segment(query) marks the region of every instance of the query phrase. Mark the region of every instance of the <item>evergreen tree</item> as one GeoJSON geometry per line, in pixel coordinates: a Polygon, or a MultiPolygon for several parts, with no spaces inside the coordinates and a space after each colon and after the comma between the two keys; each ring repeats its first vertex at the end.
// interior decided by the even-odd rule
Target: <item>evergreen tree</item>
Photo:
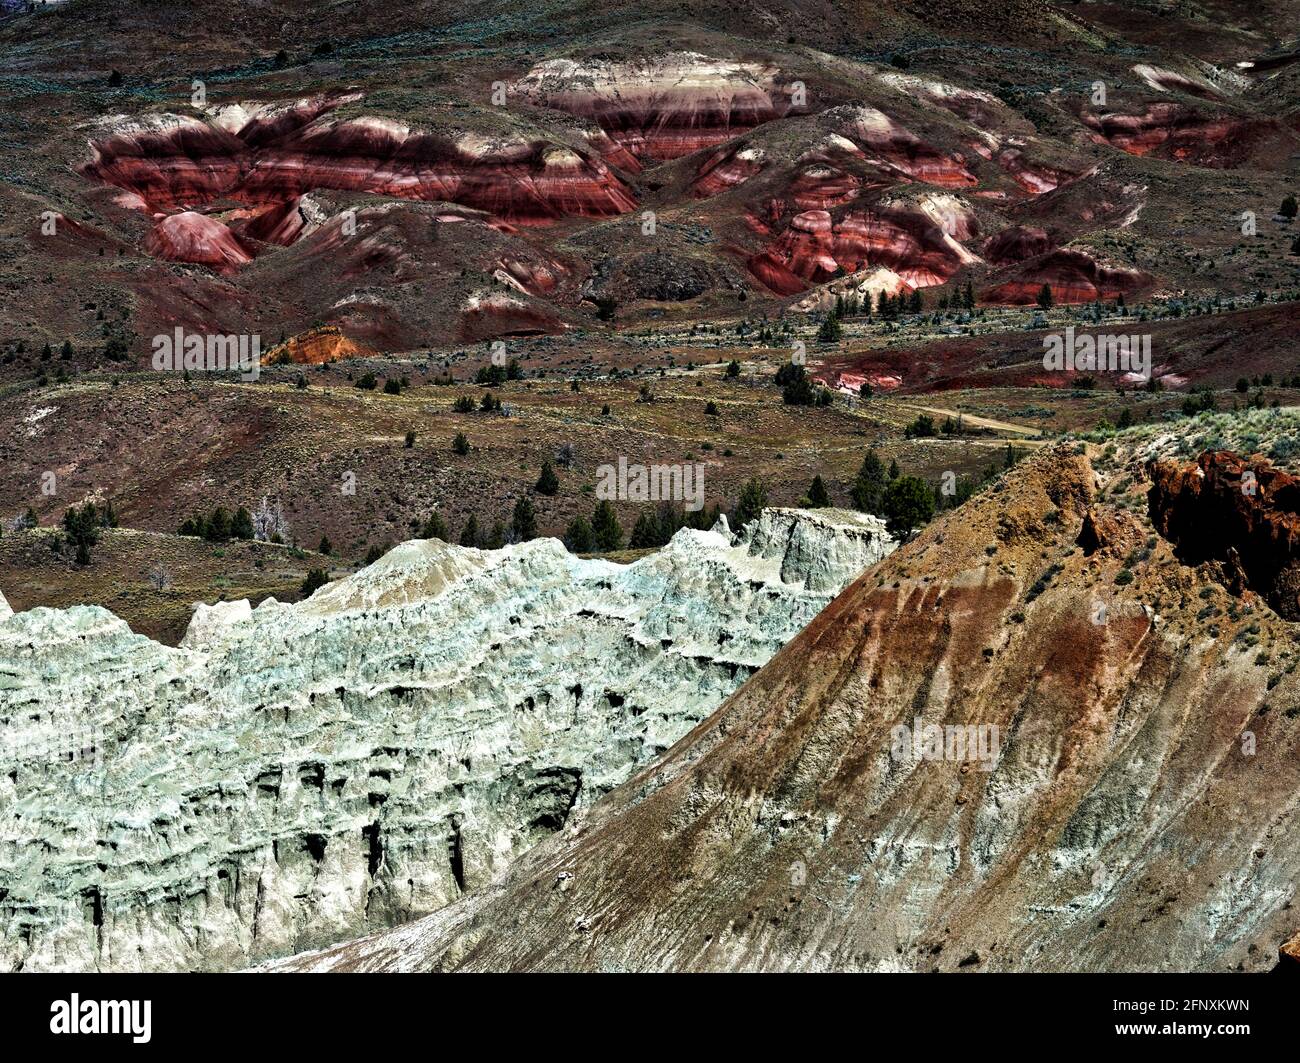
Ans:
{"type": "Polygon", "coordinates": [[[470,446],[467,437],[462,433],[457,433],[452,442],[452,451],[458,455],[463,456],[469,454],[470,446]]]}
{"type": "Polygon", "coordinates": [[[741,367],[738,361],[733,359],[728,365],[725,374],[726,378],[733,379],[739,376],[741,371],[741,367]]]}
{"type": "Polygon", "coordinates": [[[236,512],[231,522],[230,533],[232,538],[244,540],[250,540],[254,538],[254,529],[251,515],[247,509],[241,506],[236,512]]]}
{"type": "Polygon", "coordinates": [[[857,474],[851,495],[854,506],[860,511],[873,514],[881,513],[884,494],[887,483],[885,469],[877,453],[874,448],[869,449],[857,474]]]}
{"type": "Polygon", "coordinates": [[[763,484],[757,479],[751,479],[743,488],[731,521],[733,529],[738,531],[758,517],[767,504],[767,491],[763,484]]]}
{"type": "Polygon", "coordinates": [[[831,506],[831,498],[819,473],[814,478],[808,492],[807,500],[809,508],[823,508],[831,506]]]}
{"type": "Polygon", "coordinates": [[[570,524],[565,534],[564,540],[567,547],[572,553],[591,553],[594,548],[594,538],[592,528],[588,521],[582,516],[577,516],[570,524]]]}
{"type": "Polygon", "coordinates": [[[82,507],[71,507],[66,511],[62,522],[67,541],[76,547],[75,560],[78,565],[84,566],[90,564],[91,560],[90,548],[98,542],[100,537],[100,528],[97,511],[94,502],[88,502],[82,507]]]}
{"type": "Polygon", "coordinates": [[[1051,309],[1054,304],[1054,298],[1050,284],[1044,283],[1040,289],[1037,298],[1037,303],[1040,308],[1045,311],[1051,309]]]}
{"type": "Polygon", "coordinates": [[[889,531],[897,536],[907,539],[915,529],[928,522],[934,515],[935,504],[932,490],[921,478],[913,476],[903,476],[890,483],[885,493],[883,509],[889,531]]]}
{"type": "Polygon", "coordinates": [[[322,536],[317,549],[319,554],[328,555],[332,554],[332,545],[327,535],[322,535],[322,536]]]}
{"type": "Polygon", "coordinates": [[[460,535],[459,544],[464,547],[477,547],[479,544],[479,532],[478,523],[475,515],[471,514],[467,519],[460,535]]]}
{"type": "Polygon", "coordinates": [[[540,494],[547,496],[555,496],[559,489],[559,480],[552,467],[550,461],[544,461],[539,478],[534,489],[540,494]]]}
{"type": "MultiPolygon", "coordinates": [[[[678,530],[687,523],[689,518],[685,511],[679,511],[671,502],[663,501],[658,508],[657,524],[658,528],[658,540],[655,545],[662,546],[667,544],[678,530]]],[[[704,529],[712,526],[713,520],[704,529]]],[[[699,513],[704,514],[702,509],[699,513]]]]}
{"type": "Polygon", "coordinates": [[[218,506],[212,512],[207,522],[206,537],[212,541],[224,541],[229,539],[231,534],[230,517],[224,507],[218,506]]]}
{"type": "Polygon", "coordinates": [[[818,342],[825,344],[838,343],[842,337],[842,328],[838,311],[830,313],[822,322],[817,333],[818,342]]]}
{"type": "Polygon", "coordinates": [[[646,511],[641,513],[636,522],[629,541],[629,546],[633,549],[654,547],[660,545],[658,520],[654,513],[646,511]]]}
{"type": "Polygon", "coordinates": [[[601,500],[596,507],[591,523],[591,527],[596,550],[603,552],[615,551],[621,548],[623,541],[623,531],[612,506],[608,500],[601,500]]]}
{"type": "Polygon", "coordinates": [[[315,591],[329,582],[326,570],[320,569],[310,569],[302,585],[302,598],[309,598],[315,591]]]}
{"type": "Polygon", "coordinates": [[[891,461],[888,472],[888,478],[890,481],[894,481],[898,479],[900,475],[900,470],[896,460],[891,459],[891,461]]]}
{"type": "Polygon", "coordinates": [[[537,529],[533,505],[528,495],[524,495],[519,498],[515,506],[512,518],[512,529],[515,541],[523,542],[537,538],[537,529]]]}
{"type": "Polygon", "coordinates": [[[502,522],[498,520],[494,525],[490,534],[487,544],[488,549],[499,549],[505,545],[505,529],[502,522]]]}
{"type": "Polygon", "coordinates": [[[438,539],[446,542],[450,541],[450,535],[446,524],[439,512],[435,510],[429,516],[422,527],[420,538],[425,539],[438,539]]]}

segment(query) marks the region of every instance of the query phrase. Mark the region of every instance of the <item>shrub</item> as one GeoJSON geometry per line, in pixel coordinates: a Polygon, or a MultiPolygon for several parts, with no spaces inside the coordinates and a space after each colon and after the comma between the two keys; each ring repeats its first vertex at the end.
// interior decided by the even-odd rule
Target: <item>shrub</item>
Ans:
{"type": "Polygon", "coordinates": [[[937,433],[933,419],[929,415],[921,414],[906,426],[904,432],[906,438],[924,438],[935,437],[937,433]]]}
{"type": "Polygon", "coordinates": [[[308,573],[302,585],[302,597],[309,598],[315,591],[329,582],[327,572],[322,569],[312,568],[308,573]]]}

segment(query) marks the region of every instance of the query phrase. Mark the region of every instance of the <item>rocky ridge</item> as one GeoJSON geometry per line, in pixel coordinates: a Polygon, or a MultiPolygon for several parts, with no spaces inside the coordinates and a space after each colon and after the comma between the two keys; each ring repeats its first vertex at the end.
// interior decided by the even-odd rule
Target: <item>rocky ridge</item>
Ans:
{"type": "Polygon", "coordinates": [[[514,858],[680,739],[809,622],[847,582],[894,547],[878,518],[842,511],[768,510],[741,535],[683,530],[662,550],[629,565],[574,558],[556,540],[536,540],[491,552],[414,540],[297,604],[228,602],[199,607],[179,649],[155,643],[100,607],[0,612],[0,802],[9,812],[0,831],[0,968],[35,970],[229,969],[422,916],[500,874],[514,858]]]}
{"type": "MultiPolygon", "coordinates": [[[[1295,625],[1217,582],[1209,565],[1191,567],[1134,512],[1104,499],[1114,482],[1071,446],[1048,448],[909,542],[855,583],[700,727],[493,883],[424,920],[278,965],[294,970],[859,970],[1209,971],[1269,969],[1296,928],[1294,902],[1300,871],[1295,765],[1300,754],[1300,687],[1295,674],[1295,625]]],[[[1263,491],[1250,500],[1264,525],[1279,499],[1263,491]]]]}

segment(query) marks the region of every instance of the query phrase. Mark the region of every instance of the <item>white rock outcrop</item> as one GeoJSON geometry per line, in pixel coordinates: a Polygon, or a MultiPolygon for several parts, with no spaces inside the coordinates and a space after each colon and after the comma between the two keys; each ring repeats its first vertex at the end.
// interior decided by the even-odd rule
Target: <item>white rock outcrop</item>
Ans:
{"type": "Polygon", "coordinates": [[[489,552],[415,540],[300,603],[200,607],[180,648],[160,646],[102,608],[38,609],[0,616],[0,926],[0,969],[131,970],[225,969],[326,944],[428,913],[500,873],[513,858],[680,739],[812,619],[844,585],[894,547],[878,518],[841,511],[768,510],[736,539],[724,529],[679,532],[667,547],[630,565],[576,558],[550,538],[489,552]]]}

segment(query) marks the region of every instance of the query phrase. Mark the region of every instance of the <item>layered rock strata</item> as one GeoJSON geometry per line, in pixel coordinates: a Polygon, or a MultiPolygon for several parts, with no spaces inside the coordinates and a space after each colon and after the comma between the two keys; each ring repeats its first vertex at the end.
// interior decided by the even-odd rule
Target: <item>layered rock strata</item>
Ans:
{"type": "Polygon", "coordinates": [[[428,913],[500,874],[514,858],[663,751],[704,718],[816,615],[841,587],[894,546],[878,519],[845,511],[766,511],[745,536],[684,530],[663,550],[628,566],[572,557],[556,540],[537,540],[491,552],[414,540],[297,605],[228,603],[199,608],[180,648],[156,644],[97,606],[0,615],[0,886],[0,967],[11,970],[225,969],[338,940],[428,913]]]}

